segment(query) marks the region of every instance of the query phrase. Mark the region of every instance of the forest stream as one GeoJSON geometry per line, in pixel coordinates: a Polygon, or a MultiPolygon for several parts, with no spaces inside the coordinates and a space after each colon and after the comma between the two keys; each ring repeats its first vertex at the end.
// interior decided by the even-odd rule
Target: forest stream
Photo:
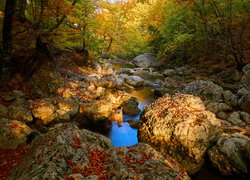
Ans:
{"type": "Polygon", "coordinates": [[[39,179],[57,179],[74,180],[85,179],[118,180],[122,179],[212,180],[249,179],[250,175],[250,65],[249,36],[250,32],[249,9],[249,0],[187,0],[31,0],[0,0],[0,180],[39,179]]]}

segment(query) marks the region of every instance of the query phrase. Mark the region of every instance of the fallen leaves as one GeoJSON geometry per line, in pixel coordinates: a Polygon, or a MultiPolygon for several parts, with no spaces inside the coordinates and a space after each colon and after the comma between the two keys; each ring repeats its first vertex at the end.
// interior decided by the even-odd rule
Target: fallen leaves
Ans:
{"type": "MultiPolygon", "coordinates": [[[[83,176],[85,177],[93,175],[97,175],[99,180],[106,180],[108,179],[106,167],[110,162],[109,157],[107,153],[98,149],[89,149],[89,162],[88,166],[83,167],[81,164],[77,164],[72,160],[66,160],[67,165],[71,167],[72,169],[72,173],[79,173],[83,176]]],[[[66,178],[67,180],[67,177],[66,178]]]]}
{"type": "Polygon", "coordinates": [[[80,148],[81,144],[81,142],[79,138],[77,137],[75,137],[73,141],[72,148],[75,149],[75,150],[80,148]]]}
{"type": "Polygon", "coordinates": [[[25,145],[21,145],[14,149],[0,149],[0,179],[2,180],[7,179],[7,178],[10,174],[14,167],[21,163],[25,154],[26,154],[26,147],[25,145]]]}

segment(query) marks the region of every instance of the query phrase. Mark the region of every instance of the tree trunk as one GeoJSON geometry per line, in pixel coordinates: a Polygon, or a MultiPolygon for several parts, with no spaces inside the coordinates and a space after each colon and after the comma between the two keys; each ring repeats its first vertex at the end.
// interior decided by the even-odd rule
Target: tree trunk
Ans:
{"type": "Polygon", "coordinates": [[[12,35],[11,37],[12,29],[12,20],[14,12],[15,4],[15,0],[6,0],[5,9],[4,19],[3,22],[2,41],[2,57],[3,61],[1,64],[1,71],[0,76],[1,74],[0,83],[1,84],[3,84],[7,82],[10,76],[11,70],[12,65],[11,64],[12,39],[12,35]]]}
{"type": "Polygon", "coordinates": [[[21,22],[24,22],[26,20],[25,13],[27,2],[27,0],[17,0],[17,4],[15,9],[17,10],[17,14],[16,15],[21,22]]]}
{"type": "Polygon", "coordinates": [[[109,53],[111,46],[113,42],[113,38],[111,36],[110,41],[108,47],[106,51],[108,53],[109,53]]]}
{"type": "Polygon", "coordinates": [[[86,40],[88,39],[86,37],[87,33],[86,35],[87,31],[87,20],[88,14],[87,9],[87,5],[85,5],[84,8],[84,15],[83,30],[83,49],[82,49],[84,53],[86,50],[86,40]]]}

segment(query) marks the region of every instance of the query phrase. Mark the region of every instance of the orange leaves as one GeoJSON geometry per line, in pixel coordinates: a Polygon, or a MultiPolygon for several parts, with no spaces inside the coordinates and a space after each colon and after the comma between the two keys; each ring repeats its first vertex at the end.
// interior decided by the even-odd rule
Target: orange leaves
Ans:
{"type": "Polygon", "coordinates": [[[66,164],[72,168],[72,173],[78,173],[82,174],[82,176],[86,177],[92,175],[97,175],[98,177],[98,179],[102,179],[104,180],[108,179],[107,174],[106,166],[110,161],[107,153],[103,151],[96,149],[90,149],[89,152],[89,162],[88,166],[84,167],[79,164],[77,164],[72,160],[66,160],[66,164]]]}
{"type": "Polygon", "coordinates": [[[72,148],[75,149],[79,149],[81,144],[81,142],[79,138],[77,137],[75,137],[73,141],[72,148]]]}
{"type": "Polygon", "coordinates": [[[26,147],[24,145],[20,145],[18,148],[14,149],[0,149],[0,179],[7,179],[7,178],[11,172],[12,169],[16,166],[21,163],[26,152],[26,147]]]}
{"type": "MultiPolygon", "coordinates": [[[[153,157],[153,154],[143,154],[139,157],[141,158],[137,157],[135,159],[135,157],[127,155],[122,156],[123,162],[127,163],[128,164],[136,164],[140,165],[145,164],[145,162],[149,160],[149,159],[153,157]]],[[[129,147],[129,152],[132,153],[136,153],[136,151],[134,149],[130,148],[129,147]]]]}
{"type": "Polygon", "coordinates": [[[107,179],[107,175],[106,166],[110,161],[108,155],[103,151],[97,150],[99,149],[95,149],[93,150],[89,150],[89,157],[90,161],[89,166],[84,169],[84,172],[80,173],[84,176],[94,175],[98,175],[99,177],[99,179],[107,179]]]}
{"type": "Polygon", "coordinates": [[[66,160],[66,164],[71,167],[77,166],[76,165],[76,163],[72,160],[66,160]]]}

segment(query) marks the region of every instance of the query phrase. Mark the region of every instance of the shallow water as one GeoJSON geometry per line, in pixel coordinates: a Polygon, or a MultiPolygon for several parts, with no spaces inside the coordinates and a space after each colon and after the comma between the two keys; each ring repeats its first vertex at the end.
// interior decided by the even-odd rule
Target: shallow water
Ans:
{"type": "MultiPolygon", "coordinates": [[[[133,116],[123,115],[123,118],[124,122],[119,125],[118,126],[117,122],[112,122],[112,127],[109,134],[109,138],[111,139],[112,144],[116,147],[126,146],[130,146],[134,145],[138,143],[137,132],[139,130],[130,127],[129,123],[127,122],[126,121],[130,119],[139,120],[140,116],[140,114],[133,116]]],[[[143,110],[144,106],[145,106],[152,103],[154,100],[154,95],[150,87],[144,87],[131,93],[134,96],[138,99],[139,103],[138,107],[142,110],[141,111],[143,110]]]]}

